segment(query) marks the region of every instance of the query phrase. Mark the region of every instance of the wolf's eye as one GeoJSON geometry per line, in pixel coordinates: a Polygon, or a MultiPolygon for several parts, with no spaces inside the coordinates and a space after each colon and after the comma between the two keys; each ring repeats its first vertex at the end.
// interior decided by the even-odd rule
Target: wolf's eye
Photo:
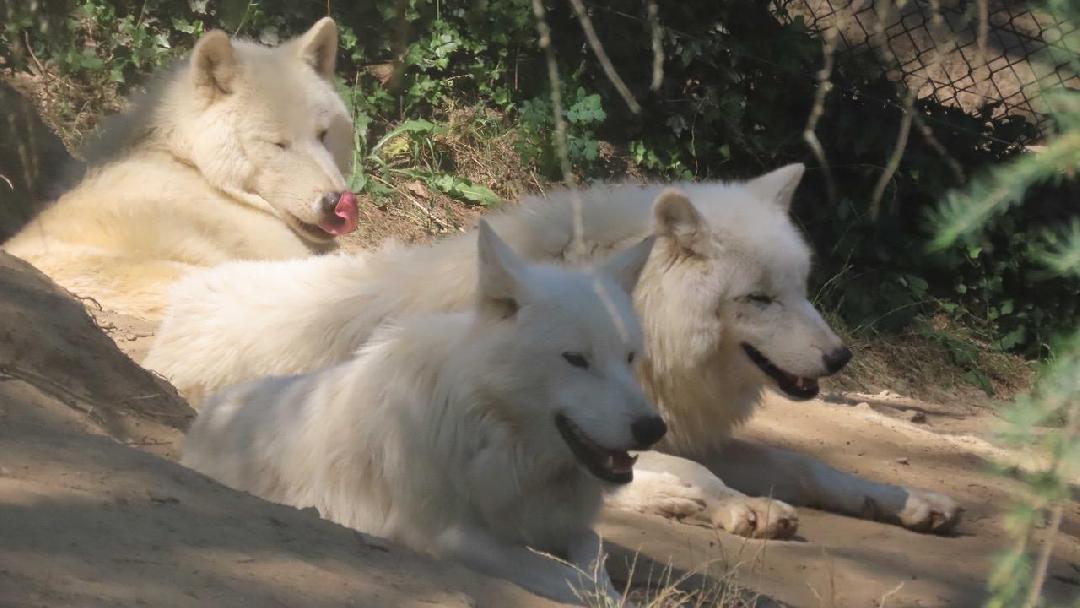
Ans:
{"type": "Polygon", "coordinates": [[[282,150],[284,150],[288,148],[288,142],[284,141],[275,141],[274,144],[277,147],[282,150]]]}
{"type": "Polygon", "coordinates": [[[627,357],[627,360],[628,364],[633,364],[634,361],[636,356],[636,353],[632,352],[630,352],[627,357]]]}
{"type": "Polygon", "coordinates": [[[322,129],[318,134],[318,138],[320,141],[325,143],[327,135],[328,135],[328,129],[322,129]]]}
{"type": "Polygon", "coordinates": [[[589,364],[586,358],[580,353],[564,352],[562,355],[563,359],[573,366],[582,369],[588,369],[589,364]]]}
{"type": "Polygon", "coordinates": [[[747,296],[749,300],[755,303],[765,305],[770,304],[774,302],[774,298],[768,295],[760,293],[755,293],[747,296]]]}

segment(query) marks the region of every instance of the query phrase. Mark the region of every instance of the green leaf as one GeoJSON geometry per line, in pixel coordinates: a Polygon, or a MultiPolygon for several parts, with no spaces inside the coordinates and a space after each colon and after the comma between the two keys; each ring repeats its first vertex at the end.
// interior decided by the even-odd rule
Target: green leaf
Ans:
{"type": "Polygon", "coordinates": [[[483,186],[466,182],[459,185],[458,189],[461,195],[464,199],[481,205],[487,207],[496,207],[502,203],[502,199],[491,190],[483,186]]]}
{"type": "Polygon", "coordinates": [[[606,115],[603,109],[601,99],[597,93],[583,97],[573,104],[570,107],[566,112],[566,119],[571,123],[577,125],[595,125],[605,121],[606,115]]]}
{"type": "Polygon", "coordinates": [[[366,190],[370,181],[365,171],[358,168],[353,171],[348,183],[350,191],[354,192],[362,192],[366,190]]]}
{"type": "Polygon", "coordinates": [[[999,341],[999,347],[1003,350],[1010,350],[1023,343],[1026,338],[1026,327],[1021,325],[1015,328],[1004,336],[999,341]]]}
{"type": "Polygon", "coordinates": [[[901,277],[904,283],[911,291],[915,296],[920,297],[924,296],[929,288],[929,285],[927,281],[921,277],[908,274],[901,277]]]}
{"type": "Polygon", "coordinates": [[[381,147],[389,141],[402,134],[415,134],[420,133],[429,134],[441,130],[441,127],[430,121],[423,119],[411,119],[403,122],[382,137],[371,150],[371,154],[376,154],[381,147]]]}
{"type": "Polygon", "coordinates": [[[502,200],[492,191],[485,187],[471,182],[467,180],[443,174],[427,181],[431,186],[456,199],[474,203],[487,207],[495,207],[501,204],[502,200]]]}
{"type": "Polygon", "coordinates": [[[93,49],[83,49],[78,57],[79,66],[85,70],[101,70],[104,66],[104,61],[95,55],[93,49]]]}
{"type": "Polygon", "coordinates": [[[995,392],[989,379],[984,373],[976,369],[967,371],[962,377],[971,384],[984,391],[989,396],[994,396],[995,392]]]}

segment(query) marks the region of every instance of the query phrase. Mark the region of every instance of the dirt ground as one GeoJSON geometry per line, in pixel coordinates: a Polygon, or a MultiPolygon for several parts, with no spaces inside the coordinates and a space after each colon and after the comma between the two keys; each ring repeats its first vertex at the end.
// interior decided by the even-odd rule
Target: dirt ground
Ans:
{"type": "MultiPolygon", "coordinates": [[[[544,606],[550,603],[509,585],[319,520],[315,513],[271,504],[215,484],[173,462],[191,412],[170,387],[137,367],[100,334],[81,306],[26,265],[4,257],[0,275],[0,461],[0,606],[197,606],[218,605],[305,606],[544,606]]],[[[971,402],[925,403],[896,396],[832,392],[808,404],[771,399],[740,436],[810,454],[840,468],[877,480],[918,486],[955,496],[966,509],[964,521],[952,537],[928,536],[873,522],[801,508],[799,534],[793,541],[749,541],[698,525],[621,512],[607,512],[600,529],[613,553],[609,567],[618,585],[632,578],[636,589],[687,573],[683,588],[714,587],[719,580],[744,589],[741,599],[760,594],[758,606],[854,607],[981,606],[992,557],[1005,545],[1004,518],[1018,485],[988,472],[992,458],[1027,467],[1038,462],[1037,455],[1008,453],[987,441],[995,418],[985,405],[971,402]]],[[[1050,569],[1048,596],[1057,601],[1073,600],[1080,592],[1080,505],[1068,508],[1050,569]]],[[[94,319],[136,361],[144,355],[154,328],[149,323],[100,311],[87,302],[94,319]]]]}
{"type": "MultiPolygon", "coordinates": [[[[1029,467],[1037,458],[1005,452],[983,438],[996,419],[985,409],[961,403],[947,404],[922,403],[891,396],[848,395],[800,404],[772,398],[741,433],[742,437],[812,455],[837,467],[871,479],[926,488],[953,496],[965,507],[964,521],[952,536],[938,537],[910,532],[897,527],[800,508],[800,530],[794,542],[747,541],[702,528],[656,521],[644,522],[613,513],[602,527],[612,540],[661,560],[669,556],[680,569],[710,558],[737,568],[738,583],[793,606],[892,607],[943,607],[982,606],[993,556],[1005,547],[1005,516],[1018,485],[989,473],[991,458],[1029,467]]],[[[1057,540],[1046,593],[1056,606],[1080,596],[1080,507],[1074,502],[1066,512],[1064,528],[1057,540]]]]}

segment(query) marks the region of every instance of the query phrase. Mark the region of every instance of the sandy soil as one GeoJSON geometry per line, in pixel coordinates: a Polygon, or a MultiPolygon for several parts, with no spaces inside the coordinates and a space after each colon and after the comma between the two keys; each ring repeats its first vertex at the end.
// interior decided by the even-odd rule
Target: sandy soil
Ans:
{"type": "MultiPolygon", "coordinates": [[[[319,520],[314,513],[274,505],[220,486],[172,462],[191,412],[167,385],[137,367],[99,333],[80,305],[21,263],[0,256],[0,497],[0,606],[198,606],[215,605],[300,606],[541,606],[550,604],[504,582],[486,579],[458,566],[437,563],[400,548],[319,520]]],[[[1005,545],[1004,515],[1018,485],[988,472],[990,459],[1003,459],[1024,467],[1037,462],[1037,455],[1011,454],[987,441],[995,416],[983,405],[965,402],[923,403],[892,395],[832,394],[805,404],[772,399],[742,432],[742,437],[810,454],[838,467],[878,480],[924,487],[956,496],[966,508],[965,520],[952,537],[932,537],[881,524],[801,508],[799,534],[794,541],[747,541],[703,526],[620,512],[606,513],[601,529],[613,554],[609,567],[618,585],[631,579],[637,591],[662,579],[668,567],[685,588],[743,587],[739,602],[760,593],[757,606],[980,606],[993,554],[1005,545]]],[[[1080,507],[1072,504],[1055,549],[1047,591],[1060,602],[1080,593],[1080,507]]],[[[153,328],[145,322],[100,311],[90,302],[86,308],[121,348],[137,359],[145,354],[153,328]]]]}

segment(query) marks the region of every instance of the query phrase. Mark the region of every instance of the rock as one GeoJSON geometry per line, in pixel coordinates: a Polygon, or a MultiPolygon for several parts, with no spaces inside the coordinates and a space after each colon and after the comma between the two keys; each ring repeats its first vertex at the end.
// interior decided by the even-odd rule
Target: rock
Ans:
{"type": "Polygon", "coordinates": [[[168,384],[136,365],[90,320],[82,304],[29,265],[0,252],[0,400],[8,414],[0,425],[0,475],[0,604],[7,606],[152,606],[192,607],[215,605],[343,607],[496,606],[546,607],[555,605],[507,582],[482,576],[459,564],[435,561],[389,542],[377,547],[358,544],[352,531],[288,506],[277,505],[225,487],[152,451],[175,457],[180,438],[193,412],[168,384]]]}
{"type": "Polygon", "coordinates": [[[912,423],[923,424],[927,422],[927,417],[925,413],[921,411],[917,410],[905,410],[905,416],[908,421],[912,423]]]}
{"type": "Polygon", "coordinates": [[[5,425],[31,421],[110,436],[122,442],[154,447],[151,451],[172,457],[178,456],[178,441],[195,413],[168,383],[139,366],[121,351],[90,318],[83,304],[31,265],[13,256],[0,252],[0,374],[9,381],[0,382],[0,401],[6,405],[5,425]]]}

